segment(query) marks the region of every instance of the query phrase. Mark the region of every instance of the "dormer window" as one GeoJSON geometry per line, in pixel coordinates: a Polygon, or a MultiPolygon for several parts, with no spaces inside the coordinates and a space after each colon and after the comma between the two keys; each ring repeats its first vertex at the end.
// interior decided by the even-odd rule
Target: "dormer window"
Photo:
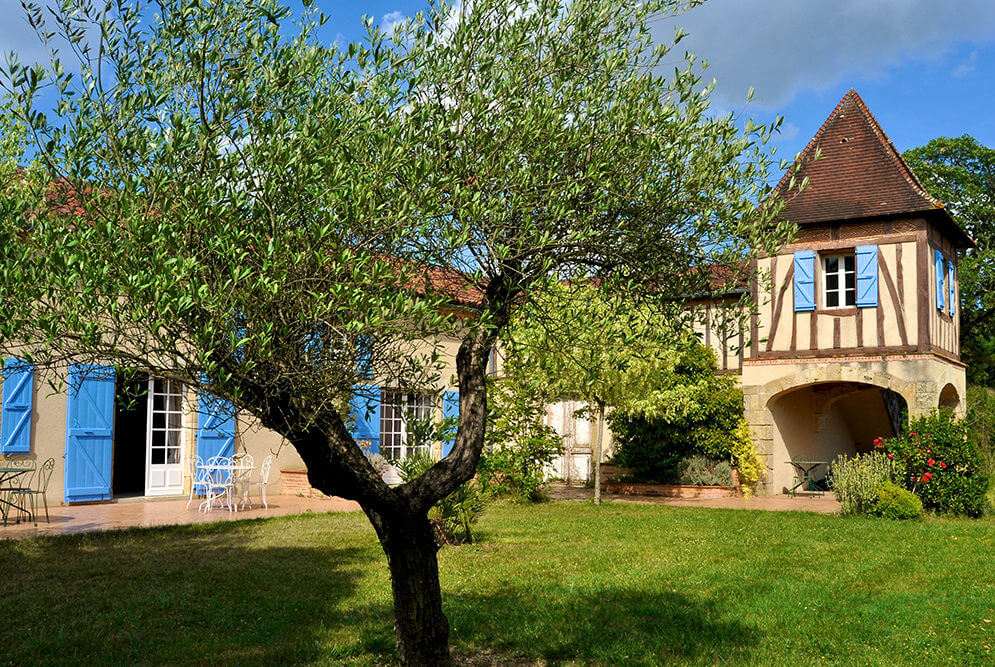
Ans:
{"type": "Polygon", "coordinates": [[[855,307],[857,299],[856,270],[855,254],[841,254],[837,255],[824,256],[822,265],[823,273],[823,308],[829,308],[855,307]]]}

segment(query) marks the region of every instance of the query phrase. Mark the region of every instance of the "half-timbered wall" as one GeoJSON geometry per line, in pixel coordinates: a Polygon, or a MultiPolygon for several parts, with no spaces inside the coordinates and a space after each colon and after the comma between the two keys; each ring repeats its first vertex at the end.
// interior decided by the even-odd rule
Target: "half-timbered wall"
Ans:
{"type": "MultiPolygon", "coordinates": [[[[759,280],[769,279],[770,291],[767,299],[759,299],[759,314],[753,319],[750,358],[832,357],[854,355],[927,352],[931,333],[943,325],[943,314],[933,308],[923,319],[920,304],[926,288],[935,281],[926,274],[931,266],[919,257],[927,249],[923,245],[928,224],[920,219],[806,227],[800,231],[797,239],[779,254],[758,260],[759,280]],[[858,247],[877,246],[877,305],[868,307],[855,306],[831,308],[825,303],[823,258],[830,255],[853,253],[858,247]],[[813,274],[815,304],[811,310],[797,310],[795,302],[795,253],[800,251],[814,252],[813,274]]],[[[956,322],[950,324],[951,336],[949,352],[956,355],[956,322]]]]}
{"type": "Polygon", "coordinates": [[[928,296],[923,310],[930,315],[927,319],[931,351],[944,356],[959,358],[959,336],[960,332],[959,301],[959,275],[957,269],[956,250],[947,238],[942,235],[933,225],[924,225],[920,232],[920,243],[925,247],[926,267],[930,277],[927,281],[928,296]],[[942,300],[937,297],[938,287],[943,296],[942,300]],[[942,269],[937,266],[938,258],[942,265],[942,269]],[[953,271],[949,265],[953,261],[953,271]]]}
{"type": "Polygon", "coordinates": [[[746,327],[741,318],[733,311],[739,308],[739,300],[732,298],[727,301],[699,301],[692,304],[694,314],[693,329],[700,342],[712,349],[715,354],[719,372],[739,372],[748,341],[746,327]]]}

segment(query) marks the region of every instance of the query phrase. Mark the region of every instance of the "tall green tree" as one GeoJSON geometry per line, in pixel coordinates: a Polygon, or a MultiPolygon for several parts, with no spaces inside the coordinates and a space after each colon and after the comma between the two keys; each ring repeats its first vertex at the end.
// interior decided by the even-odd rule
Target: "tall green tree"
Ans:
{"type": "Polygon", "coordinates": [[[946,205],[954,218],[977,243],[978,247],[967,250],[959,262],[961,337],[961,357],[967,364],[968,380],[976,384],[995,386],[995,149],[983,145],[968,134],[957,138],[940,137],[923,146],[906,151],[903,156],[930,193],[946,205]]]}
{"type": "Polygon", "coordinates": [[[594,501],[600,505],[600,488],[606,409],[613,408],[640,414],[674,407],[694,397],[694,389],[689,382],[675,382],[675,371],[682,358],[682,348],[698,344],[689,330],[691,311],[666,308],[660,313],[654,304],[632,302],[625,292],[610,293],[589,282],[556,285],[540,300],[534,301],[515,313],[506,336],[505,370],[509,380],[524,391],[543,396],[548,401],[567,399],[586,402],[584,412],[595,420],[596,430],[593,444],[594,501]]]}
{"type": "Polygon", "coordinates": [[[767,141],[775,128],[712,114],[698,63],[669,44],[652,43],[650,22],[686,8],[679,0],[477,0],[455,9],[441,2],[387,36],[369,21],[367,39],[339,50],[316,35],[324,19],[309,0],[298,17],[277,0],[59,0],[49,14],[27,2],[27,17],[54,54],[46,68],[8,63],[4,112],[24,125],[30,146],[2,163],[32,162],[25,173],[6,172],[0,227],[0,353],[25,355],[48,373],[64,373],[66,363],[114,363],[176,380],[230,400],[286,439],[302,457],[314,488],[358,501],[375,529],[390,568],[399,659],[406,664],[444,664],[451,660],[429,509],[473,476],[484,444],[487,357],[517,308],[535,302],[565,277],[584,276],[636,300],[676,301],[683,294],[707,292],[713,264],[738,267],[756,251],[775,251],[788,231],[775,206],[756,207],[769,196],[767,141]],[[370,377],[401,388],[424,386],[444,371],[437,340],[446,335],[460,339],[456,363],[461,412],[451,455],[396,489],[384,484],[355,443],[337,406],[370,377]],[[468,318],[451,306],[473,289],[480,295],[468,318]],[[51,109],[38,106],[43,93],[56,98],[51,109]]]}

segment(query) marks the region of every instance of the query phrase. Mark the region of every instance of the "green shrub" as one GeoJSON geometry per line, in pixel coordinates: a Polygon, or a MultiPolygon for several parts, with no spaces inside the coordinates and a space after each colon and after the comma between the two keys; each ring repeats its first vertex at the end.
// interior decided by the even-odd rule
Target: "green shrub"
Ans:
{"type": "Polygon", "coordinates": [[[750,431],[746,421],[742,420],[734,432],[731,450],[731,457],[733,465],[737,468],[742,492],[747,498],[756,491],[758,485],[765,479],[767,472],[766,460],[754,446],[750,431]]]}
{"type": "Polygon", "coordinates": [[[877,491],[877,500],[870,508],[869,515],[898,520],[910,520],[922,518],[924,512],[922,500],[913,493],[898,486],[890,481],[879,487],[877,491]]]}
{"type": "MultiPolygon", "coordinates": [[[[472,528],[486,507],[486,497],[476,480],[472,480],[457,488],[454,492],[434,505],[429,512],[429,519],[435,528],[436,540],[440,546],[445,544],[456,545],[473,542],[476,538],[472,528]]],[[[429,469],[435,462],[432,458],[424,454],[415,454],[394,465],[402,479],[407,482],[419,476],[429,469]]]]}
{"type": "Polygon", "coordinates": [[[925,509],[941,513],[978,517],[987,512],[989,479],[981,465],[981,461],[974,443],[969,439],[965,421],[956,419],[951,410],[940,410],[911,421],[907,433],[897,438],[875,440],[875,447],[893,461],[896,479],[901,486],[919,496],[925,509]]]}
{"type": "Polygon", "coordinates": [[[520,390],[509,381],[489,380],[487,426],[485,437],[485,449],[478,466],[478,478],[484,490],[491,494],[525,502],[539,502],[549,499],[544,471],[562,449],[562,438],[551,428],[544,423],[545,403],[533,394],[520,390]]]}
{"type": "Polygon", "coordinates": [[[864,514],[869,513],[878,500],[878,489],[891,480],[891,465],[888,458],[883,453],[874,452],[850,458],[844,455],[839,456],[833,464],[831,478],[831,487],[837,497],[843,514],[864,514]]]}
{"type": "Polygon", "coordinates": [[[614,410],[608,418],[615,442],[614,462],[631,470],[633,479],[642,482],[675,483],[679,481],[681,461],[697,454],[718,460],[730,458],[737,443],[737,433],[743,423],[743,395],[733,375],[717,375],[714,353],[703,345],[693,345],[684,350],[674,372],[674,387],[682,387],[682,391],[674,391],[686,399],[679,409],[662,412],[668,416],[653,416],[622,410],[614,410]]]}
{"type": "Polygon", "coordinates": [[[731,486],[732,482],[731,465],[726,461],[717,461],[704,456],[696,455],[686,459],[681,463],[678,480],[680,484],[699,485],[731,486]]]}

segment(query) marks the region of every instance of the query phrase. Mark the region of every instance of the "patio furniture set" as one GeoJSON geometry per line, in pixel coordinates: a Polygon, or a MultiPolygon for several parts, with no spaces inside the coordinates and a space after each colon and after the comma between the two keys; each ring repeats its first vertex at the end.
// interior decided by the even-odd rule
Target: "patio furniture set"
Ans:
{"type": "Polygon", "coordinates": [[[31,521],[37,526],[37,513],[39,498],[44,505],[46,520],[50,522],[46,494],[55,464],[54,458],[49,458],[38,467],[36,460],[26,456],[0,456],[0,513],[5,527],[12,511],[17,511],[16,523],[31,521]]]}
{"type": "Polygon", "coordinates": [[[821,479],[816,477],[816,471],[821,466],[829,466],[829,461],[808,460],[801,458],[795,458],[787,462],[794,468],[794,486],[787,492],[794,498],[798,491],[811,492],[812,495],[823,496],[826,489],[825,475],[821,479]]]}
{"type": "Polygon", "coordinates": [[[248,497],[251,487],[259,487],[263,506],[268,509],[266,489],[274,455],[267,456],[259,468],[259,475],[257,479],[252,479],[252,473],[256,468],[253,457],[246,453],[239,453],[231,457],[219,456],[212,457],[205,462],[200,456],[191,460],[191,477],[193,481],[187,507],[193,502],[195,494],[204,497],[197,510],[207,512],[217,507],[223,507],[233,512],[252,504],[248,497]]]}

